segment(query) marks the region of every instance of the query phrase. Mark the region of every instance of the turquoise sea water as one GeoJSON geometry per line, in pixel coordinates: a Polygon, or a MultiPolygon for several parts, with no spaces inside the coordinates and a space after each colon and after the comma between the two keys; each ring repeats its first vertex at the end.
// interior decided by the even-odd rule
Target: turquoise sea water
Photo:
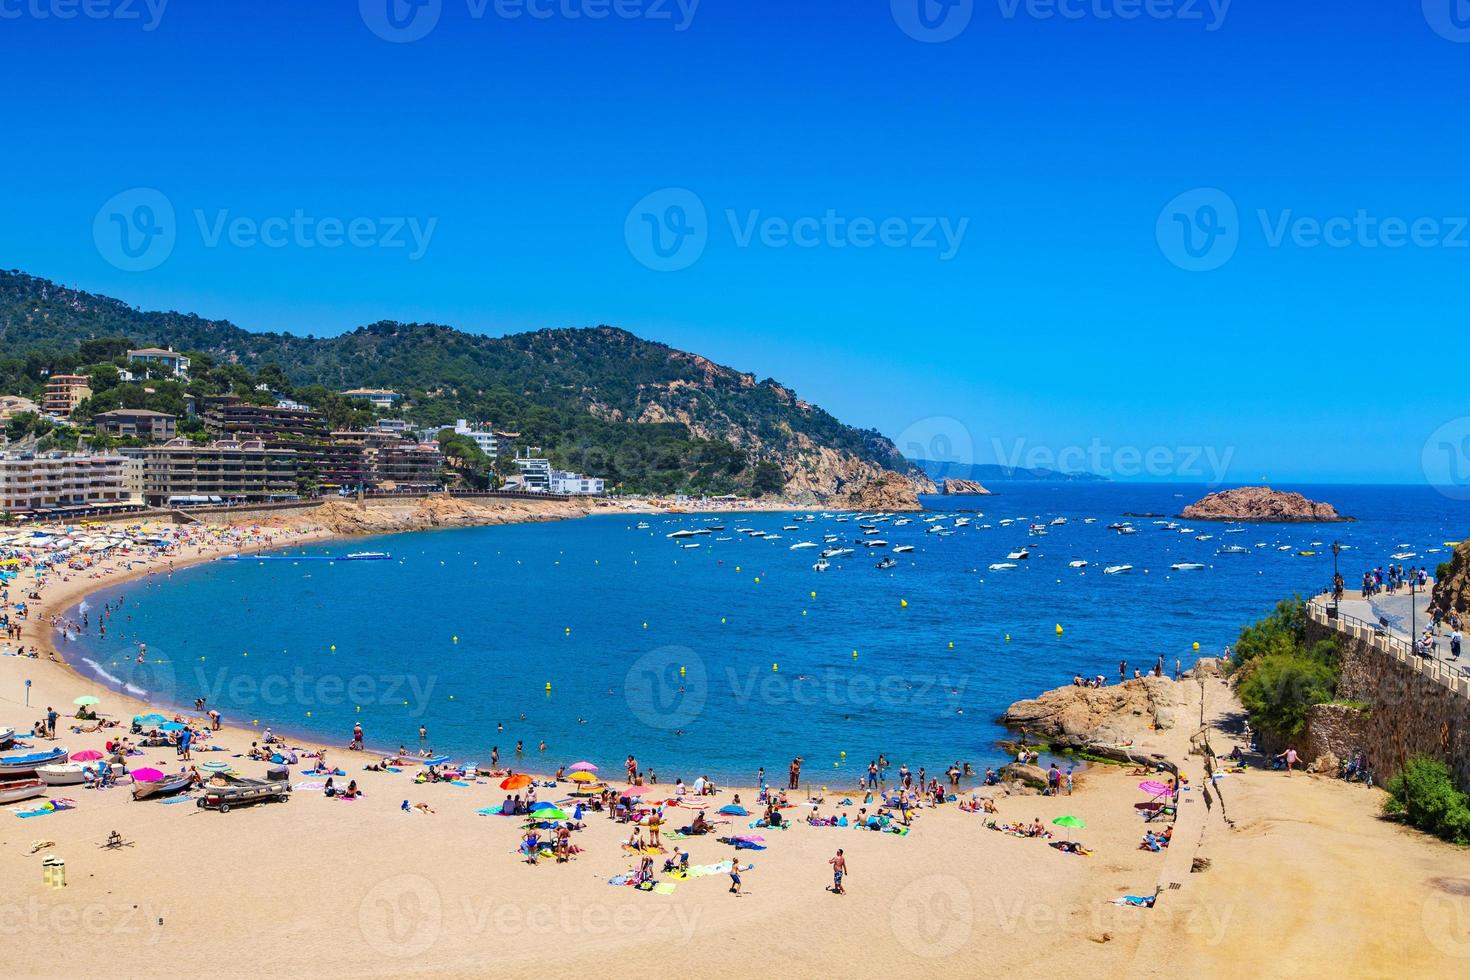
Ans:
{"type": "Polygon", "coordinates": [[[84,605],[92,626],[65,650],[79,670],[166,702],[188,706],[201,695],[227,718],[345,743],[359,721],[371,746],[418,749],[421,723],[433,750],[485,762],[493,744],[508,761],[521,739],[530,769],[589,759],[615,775],[630,752],[663,780],[700,775],[751,782],[759,765],[777,777],[800,754],[809,773],[850,781],[878,754],[937,772],[956,759],[983,765],[999,760],[997,715],[1011,702],[1069,682],[1075,672],[1117,680],[1120,659],[1140,668],[1217,653],[1279,598],[1326,588],[1332,573],[1331,541],[1343,541],[1342,570],[1351,587],[1367,568],[1408,549],[1432,569],[1470,528],[1470,506],[1423,487],[1301,487],[1361,520],[1339,525],[1255,525],[1233,534],[1220,524],[1180,522],[1212,540],[1158,529],[1151,519],[1133,518],[1139,533],[1123,536],[1105,527],[1129,511],[1174,514],[1204,489],[1161,485],[1014,483],[990,497],[925,499],[933,514],[963,507],[974,524],[948,536],[929,534],[920,514],[908,526],[878,525],[890,548],[863,549],[857,520],[792,521],[797,512],[649,517],[618,517],[394,535],[309,548],[309,555],[380,549],[394,556],[386,562],[216,562],[95,593],[84,605]],[[817,549],[789,550],[832,533],[857,552],[816,573],[817,549]],[[900,543],[915,546],[891,571],[872,566],[900,543]],[[97,634],[97,613],[122,597],[105,639],[97,634]],[[1032,554],[1010,571],[989,570],[1021,545],[1032,554]],[[666,535],[713,524],[727,529],[682,541],[666,535]],[[1027,524],[1061,516],[1069,522],[1033,537],[1027,524]],[[764,529],[780,539],[753,539],[736,528],[764,529]],[[1248,555],[1216,555],[1229,543],[1249,547],[1248,555]],[[1132,574],[1104,575],[1102,567],[1127,563],[1132,574]],[[1170,564],[1194,561],[1204,570],[1171,572],[1170,564]],[[148,645],[147,663],[135,663],[137,640],[148,645]]]}

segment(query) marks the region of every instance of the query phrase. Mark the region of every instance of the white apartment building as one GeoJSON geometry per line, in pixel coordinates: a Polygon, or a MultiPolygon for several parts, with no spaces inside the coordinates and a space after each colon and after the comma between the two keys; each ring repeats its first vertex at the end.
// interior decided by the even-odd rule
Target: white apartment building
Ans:
{"type": "Polygon", "coordinates": [[[122,456],[109,454],[71,455],[58,453],[39,456],[27,453],[0,455],[0,510],[12,513],[42,513],[53,511],[116,507],[134,502],[125,473],[126,462],[122,456]]]}
{"type": "Polygon", "coordinates": [[[550,492],[565,495],[603,495],[605,491],[605,481],[601,478],[586,477],[570,471],[552,470],[550,477],[550,492]]]}
{"type": "Polygon", "coordinates": [[[467,436],[488,456],[493,457],[498,456],[499,444],[496,434],[491,430],[482,426],[470,426],[466,419],[458,419],[455,424],[453,431],[457,434],[467,436]]]}

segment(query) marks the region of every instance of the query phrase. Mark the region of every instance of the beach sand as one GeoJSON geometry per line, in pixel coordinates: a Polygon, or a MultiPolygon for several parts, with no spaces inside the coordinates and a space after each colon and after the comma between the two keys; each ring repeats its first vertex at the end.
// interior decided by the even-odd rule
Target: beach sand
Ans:
{"type": "MultiPolygon", "coordinates": [[[[628,829],[597,813],[573,841],[585,851],[568,864],[527,865],[516,854],[520,820],[475,814],[506,796],[494,783],[414,785],[409,774],[359,772],[369,758],[334,747],[329,754],[365,791],[351,803],[302,789],[288,802],[218,812],[132,799],[126,785],[100,792],[70,786],[53,791],[77,800],[76,809],[23,820],[0,808],[0,925],[7,976],[52,976],[60,969],[111,978],[199,968],[221,976],[373,975],[478,976],[503,970],[684,970],[696,976],[744,976],[771,970],[870,976],[922,971],[1090,976],[1463,976],[1470,971],[1470,855],[1378,819],[1379,792],[1322,778],[1257,771],[1227,778],[1220,786],[1234,830],[1196,794],[1185,794],[1179,840],[1162,855],[1139,850],[1138,776],[1108,765],[1089,769],[1072,797],[1013,796],[999,800],[1001,821],[1078,815],[1088,827],[1066,834],[1094,849],[1087,858],[984,829],[985,814],[924,809],[907,837],[811,826],[751,832],[745,819],[721,832],[763,833],[769,850],[737,852],[707,836],[677,843],[696,865],[735,857],[754,864],[737,899],[724,875],[681,881],[667,896],[606,884],[638,863],[619,846],[628,829]],[[831,894],[828,858],[844,847],[850,868],[846,896],[831,894]],[[44,887],[40,860],[52,854],[66,859],[67,887],[44,887]],[[1109,901],[1125,894],[1150,894],[1166,885],[1155,909],[1120,908],[1109,901]],[[430,803],[436,814],[403,813],[402,801],[430,803]],[[115,851],[100,847],[114,829],[129,843],[115,851]],[[1207,872],[1189,873],[1195,855],[1211,859],[1207,872]]],[[[126,720],[144,706],[102,690],[57,662],[0,657],[0,720],[24,729],[51,703],[64,713],[58,741],[72,751],[101,747],[107,733],[71,735],[64,721],[77,694],[98,693],[104,715],[126,720]],[[33,680],[29,710],[21,705],[26,678],[33,680]]],[[[117,576],[74,575],[47,585],[38,612],[58,613],[117,576]]],[[[1137,748],[1166,754],[1198,781],[1202,766],[1187,755],[1191,729],[1147,733],[1137,748]]],[[[1211,722],[1234,717],[1239,708],[1222,681],[1183,685],[1196,700],[1180,716],[1198,718],[1200,690],[1211,722]]],[[[212,741],[243,752],[259,731],[226,726],[212,741]]],[[[23,642],[49,649],[54,633],[33,613],[23,642]]],[[[177,768],[173,749],[154,749],[129,764],[177,768]]],[[[197,751],[194,760],[236,761],[241,773],[260,776],[266,765],[197,751]]],[[[545,773],[574,760],[531,755],[523,765],[545,773]]],[[[595,759],[609,778],[620,774],[621,759],[595,759]]],[[[834,814],[840,793],[829,792],[821,812],[834,814]]],[[[710,812],[733,798],[727,789],[713,800],[710,812]]],[[[1229,751],[1228,737],[1215,735],[1216,751],[1229,751]]],[[[755,792],[737,791],[752,811],[755,792]]],[[[320,533],[302,529],[291,544],[320,533]]]]}

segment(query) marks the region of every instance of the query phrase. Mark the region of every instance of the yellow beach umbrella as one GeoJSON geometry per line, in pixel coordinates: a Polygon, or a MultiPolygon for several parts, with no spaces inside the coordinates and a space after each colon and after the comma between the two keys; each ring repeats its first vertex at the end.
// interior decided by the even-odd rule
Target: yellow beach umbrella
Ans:
{"type": "Polygon", "coordinates": [[[591,783],[596,782],[600,779],[596,774],[585,771],[579,771],[570,774],[568,778],[572,781],[580,783],[591,783]]]}

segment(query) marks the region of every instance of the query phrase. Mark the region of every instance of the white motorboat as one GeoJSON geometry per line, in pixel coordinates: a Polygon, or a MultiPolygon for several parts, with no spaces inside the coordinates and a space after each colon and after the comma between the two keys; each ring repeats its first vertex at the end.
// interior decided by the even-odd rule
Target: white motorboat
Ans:
{"type": "Polygon", "coordinates": [[[989,570],[996,571],[1000,571],[1013,569],[1019,567],[1017,564],[1008,562],[1004,562],[1000,563],[994,563],[989,566],[989,570]]]}
{"type": "Polygon", "coordinates": [[[1067,565],[1071,568],[1080,568],[1087,567],[1089,563],[1085,560],[1071,560],[1067,565]]]}
{"type": "Polygon", "coordinates": [[[1226,545],[1217,549],[1216,555],[1245,554],[1249,553],[1249,549],[1243,546],[1235,545],[1226,545]]]}
{"type": "Polygon", "coordinates": [[[900,545],[893,548],[894,553],[908,553],[914,551],[914,546],[910,545],[900,545]]]}
{"type": "Polygon", "coordinates": [[[823,550],[820,554],[821,559],[839,558],[854,554],[854,550],[850,548],[831,548],[823,550]]]}
{"type": "Polygon", "coordinates": [[[74,785],[84,783],[87,777],[83,766],[78,763],[60,763],[38,767],[36,771],[37,776],[48,785],[74,785]]]}
{"type": "Polygon", "coordinates": [[[1058,517],[1049,522],[1050,526],[1065,526],[1068,522],[1065,517],[1058,517]]]}
{"type": "Polygon", "coordinates": [[[1177,571],[1194,570],[1202,570],[1206,568],[1205,564],[1192,562],[1182,562],[1171,564],[1170,568],[1177,571]]]}
{"type": "Polygon", "coordinates": [[[889,543],[885,540],[881,539],[868,539],[861,542],[866,547],[872,548],[877,547],[886,547],[889,543]]]}
{"type": "Polygon", "coordinates": [[[1418,555],[1414,552],[1398,552],[1392,554],[1391,557],[1396,560],[1403,560],[1412,559],[1418,555]]]}
{"type": "Polygon", "coordinates": [[[681,529],[666,535],[666,538],[673,539],[678,539],[691,537],[701,533],[698,531],[687,529],[681,529]]]}
{"type": "Polygon", "coordinates": [[[812,565],[812,569],[817,572],[826,572],[830,567],[830,562],[825,558],[820,558],[817,562],[812,565]]]}
{"type": "Polygon", "coordinates": [[[1008,554],[1006,559],[1013,560],[1027,560],[1030,556],[1029,549],[1025,548],[1021,548],[1008,554]]]}
{"type": "Polygon", "coordinates": [[[818,547],[817,543],[808,541],[806,542],[801,542],[791,545],[788,550],[797,550],[818,547]]]}
{"type": "Polygon", "coordinates": [[[1133,571],[1134,566],[1126,564],[1109,566],[1104,569],[1104,574],[1110,575],[1127,574],[1133,571]]]}

